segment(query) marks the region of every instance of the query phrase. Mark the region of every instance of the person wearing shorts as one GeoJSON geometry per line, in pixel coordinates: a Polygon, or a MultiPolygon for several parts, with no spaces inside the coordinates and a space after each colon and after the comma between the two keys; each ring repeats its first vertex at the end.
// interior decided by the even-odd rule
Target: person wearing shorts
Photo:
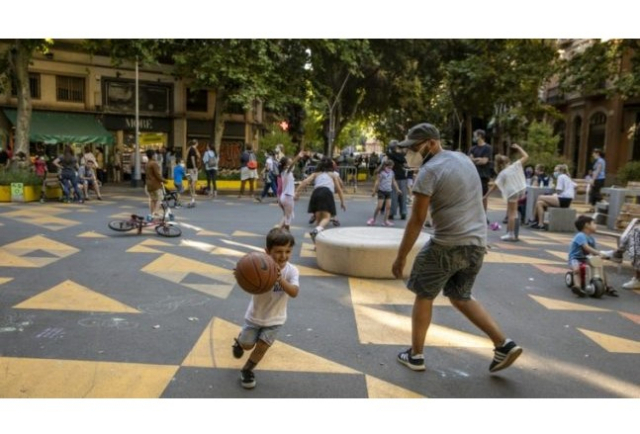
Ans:
{"type": "Polygon", "coordinates": [[[472,297],[472,287],[481,268],[486,250],[486,215],[483,207],[481,186],[477,181],[477,172],[470,158],[458,152],[442,150],[439,131],[431,124],[423,123],[410,128],[406,139],[397,145],[408,148],[407,160],[412,162],[411,153],[419,153],[421,158],[431,154],[431,158],[421,167],[413,187],[414,202],[392,270],[395,278],[402,278],[408,255],[420,234],[430,207],[434,234],[416,257],[406,287],[416,294],[412,312],[412,346],[397,356],[397,361],[414,371],[425,371],[424,344],[431,319],[434,299],[442,290],[456,308],[491,339],[495,347],[493,360],[489,366],[490,373],[509,367],[522,353],[522,349],[504,334],[496,322],[478,301],[472,297]]]}
{"type": "Polygon", "coordinates": [[[146,168],[145,190],[149,198],[149,209],[150,213],[147,217],[147,221],[152,221],[154,217],[158,217],[162,215],[161,208],[161,204],[164,196],[163,185],[164,180],[161,172],[160,167],[155,159],[155,151],[151,149],[146,149],[146,156],[148,157],[147,170],[146,168]]]}

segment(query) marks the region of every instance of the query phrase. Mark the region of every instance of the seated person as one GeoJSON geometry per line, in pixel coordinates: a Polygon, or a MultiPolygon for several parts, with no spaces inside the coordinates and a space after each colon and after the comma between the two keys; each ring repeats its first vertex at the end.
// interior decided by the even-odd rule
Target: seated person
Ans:
{"type": "Polygon", "coordinates": [[[640,219],[635,218],[629,224],[621,236],[619,242],[619,246],[612,258],[618,262],[622,262],[624,252],[626,252],[631,259],[631,264],[635,273],[631,280],[621,285],[625,289],[636,290],[640,289],[640,219]]]}
{"type": "Polygon", "coordinates": [[[576,185],[567,174],[569,168],[564,164],[560,164],[555,167],[554,172],[554,176],[557,180],[556,191],[553,195],[539,195],[535,207],[535,223],[532,222],[532,228],[537,229],[545,229],[544,220],[544,212],[550,207],[568,208],[575,197],[575,189],[576,185]]]}
{"type": "MultiPolygon", "coordinates": [[[[573,278],[574,286],[571,288],[573,293],[583,298],[588,294],[584,292],[580,274],[580,265],[586,262],[588,255],[600,256],[604,258],[611,258],[614,253],[613,251],[598,251],[596,247],[596,241],[592,234],[596,233],[597,227],[594,219],[589,216],[581,215],[575,220],[575,225],[578,232],[574,237],[570,246],[568,260],[569,265],[573,272],[573,278]]],[[[617,297],[618,295],[616,290],[607,285],[605,294],[612,296],[617,297]]]]}
{"type": "Polygon", "coordinates": [[[81,166],[78,175],[80,185],[84,194],[84,200],[89,200],[88,192],[91,187],[96,193],[98,200],[102,200],[99,183],[96,176],[95,166],[95,162],[90,159],[86,159],[85,165],[81,166]]]}
{"type": "Polygon", "coordinates": [[[532,185],[536,187],[549,187],[550,183],[550,176],[545,173],[545,167],[538,163],[535,167],[533,176],[532,185]]]}

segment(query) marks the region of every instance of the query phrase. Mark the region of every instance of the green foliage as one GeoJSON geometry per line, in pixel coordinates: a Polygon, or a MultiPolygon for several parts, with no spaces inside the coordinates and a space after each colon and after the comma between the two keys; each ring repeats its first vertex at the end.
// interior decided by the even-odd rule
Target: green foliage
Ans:
{"type": "Polygon", "coordinates": [[[617,177],[621,184],[625,185],[629,182],[640,181],[640,161],[632,161],[627,163],[617,171],[617,177]]]}
{"type": "Polygon", "coordinates": [[[28,170],[22,169],[2,169],[0,172],[0,185],[9,185],[12,183],[21,183],[25,185],[31,186],[35,186],[42,185],[42,179],[36,176],[34,172],[28,170]]]}
{"type": "Polygon", "coordinates": [[[279,125],[274,123],[269,128],[260,140],[259,145],[259,149],[264,152],[271,151],[275,151],[276,146],[279,144],[285,145],[283,151],[286,156],[292,156],[296,154],[297,150],[296,145],[292,142],[289,134],[281,129],[279,125]]]}
{"type": "Polygon", "coordinates": [[[571,172],[572,167],[572,162],[563,156],[557,155],[557,147],[560,137],[553,134],[553,127],[547,123],[534,121],[529,125],[526,139],[521,145],[529,155],[529,159],[525,164],[534,166],[541,163],[544,166],[547,173],[551,173],[556,165],[561,164],[566,164],[571,172]]]}

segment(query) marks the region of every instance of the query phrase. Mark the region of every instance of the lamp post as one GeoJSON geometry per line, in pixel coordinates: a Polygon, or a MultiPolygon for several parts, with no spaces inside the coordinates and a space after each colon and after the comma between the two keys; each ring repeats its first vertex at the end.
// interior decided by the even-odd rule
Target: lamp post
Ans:
{"type": "Polygon", "coordinates": [[[342,92],[345,86],[350,75],[350,72],[348,72],[342,85],[333,103],[331,105],[327,100],[329,108],[329,126],[328,149],[328,157],[332,159],[333,148],[333,144],[335,132],[335,121],[334,110],[336,105],[340,98],[342,92]]]}
{"type": "Polygon", "coordinates": [[[134,173],[132,179],[132,187],[138,187],[140,183],[141,177],[140,155],[139,136],[139,79],[138,60],[136,57],[135,68],[135,137],[134,160],[134,173]]]}

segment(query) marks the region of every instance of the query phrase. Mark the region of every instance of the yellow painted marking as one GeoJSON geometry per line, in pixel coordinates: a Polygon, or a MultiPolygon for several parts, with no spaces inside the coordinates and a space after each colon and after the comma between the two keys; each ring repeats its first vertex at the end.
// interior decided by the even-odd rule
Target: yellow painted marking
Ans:
{"type": "Polygon", "coordinates": [[[54,215],[68,213],[72,211],[69,209],[62,208],[51,206],[45,206],[41,208],[21,209],[5,213],[1,216],[18,219],[27,218],[35,218],[39,217],[43,215],[54,215]]]}
{"type": "Polygon", "coordinates": [[[38,226],[41,226],[51,230],[58,230],[81,224],[80,222],[66,219],[59,218],[54,216],[39,215],[38,217],[28,218],[21,218],[20,221],[38,226]]]}
{"type": "Polygon", "coordinates": [[[526,241],[527,244],[539,246],[553,246],[557,245],[557,243],[549,242],[551,241],[533,240],[530,240],[526,241]]]}
{"type": "Polygon", "coordinates": [[[234,237],[256,237],[260,236],[261,237],[266,235],[253,233],[242,231],[234,231],[231,236],[234,237]]]}
{"type": "Polygon", "coordinates": [[[102,234],[97,233],[93,231],[88,231],[90,232],[85,232],[81,234],[78,235],[78,237],[89,238],[106,238],[106,236],[102,234]]]}
{"type": "Polygon", "coordinates": [[[337,275],[333,274],[320,270],[320,269],[308,267],[301,265],[296,264],[295,266],[299,269],[300,276],[309,276],[326,277],[330,277],[335,276],[337,275]]]}
{"type": "Polygon", "coordinates": [[[19,304],[13,307],[19,309],[34,309],[51,310],[74,311],[101,312],[132,313],[141,313],[138,310],[130,307],[125,304],[103,295],[70,280],[66,281],[19,304]]]}
{"type": "Polygon", "coordinates": [[[351,292],[351,298],[353,304],[408,305],[412,305],[415,299],[415,295],[407,289],[402,280],[377,280],[371,279],[349,278],[349,284],[351,292]]]}
{"type": "Polygon", "coordinates": [[[544,272],[544,273],[555,274],[565,274],[568,270],[569,272],[568,268],[564,268],[547,265],[537,264],[533,264],[534,267],[544,272]]]}
{"type": "Polygon", "coordinates": [[[141,245],[148,246],[173,246],[173,244],[159,240],[153,239],[147,239],[142,242],[141,241],[141,245]]]}
{"type": "Polygon", "coordinates": [[[96,211],[90,208],[79,208],[81,209],[74,210],[74,214],[77,213],[96,213],[96,211]]]}
{"type": "Polygon", "coordinates": [[[178,366],[168,366],[144,364],[42,359],[2,357],[0,361],[0,397],[5,398],[159,398],[179,368],[178,366]]]}
{"type": "Polygon", "coordinates": [[[126,250],[126,252],[131,253],[157,253],[161,254],[165,252],[148,247],[145,246],[141,244],[138,244],[126,250]]]}
{"type": "Polygon", "coordinates": [[[10,281],[14,279],[12,278],[8,278],[0,277],[0,285],[1,285],[10,281]]]}
{"type": "Polygon", "coordinates": [[[539,234],[540,236],[551,240],[555,242],[556,243],[566,244],[568,250],[568,247],[572,240],[574,236],[575,235],[562,235],[554,232],[540,231],[539,234]]]}
{"type": "Polygon", "coordinates": [[[312,250],[308,250],[304,249],[300,251],[300,257],[305,258],[315,258],[316,256],[316,252],[312,250]]]}
{"type": "MultiPolygon", "coordinates": [[[[244,358],[238,360],[233,357],[231,347],[234,338],[238,337],[241,327],[218,318],[213,318],[191,351],[183,362],[181,366],[227,368],[240,369],[244,364],[250,352],[246,350],[244,358]]],[[[260,363],[258,370],[265,370],[293,372],[310,372],[355,374],[359,372],[345,366],[291,346],[280,341],[276,341],[274,345],[269,349],[268,354],[260,363]]]]}
{"type": "Polygon", "coordinates": [[[368,375],[365,376],[368,394],[368,398],[383,398],[381,399],[390,398],[426,398],[426,396],[421,395],[409,390],[405,389],[372,376],[368,375]]]}
{"type": "MultiPolygon", "coordinates": [[[[539,303],[545,307],[550,310],[577,311],[607,312],[611,310],[576,303],[543,297],[531,295],[529,295],[533,300],[539,303]]],[[[567,287],[567,292],[570,293],[570,291],[567,287]]]]}
{"type": "Polygon", "coordinates": [[[245,255],[246,253],[244,252],[226,248],[222,247],[215,247],[211,252],[211,254],[218,255],[232,256],[237,257],[241,257],[245,255]]]}
{"type": "Polygon", "coordinates": [[[584,334],[608,352],[630,354],[640,354],[640,342],[633,340],[627,339],[579,328],[576,329],[584,334]]]}
{"type": "Polygon", "coordinates": [[[622,312],[618,312],[620,315],[640,325],[640,315],[633,314],[629,313],[622,312]]]}
{"type": "Polygon", "coordinates": [[[567,246],[567,251],[560,251],[550,250],[546,250],[546,252],[552,255],[564,260],[566,264],[566,262],[568,259],[568,248],[567,246]]]}
{"type": "Polygon", "coordinates": [[[63,258],[78,252],[80,250],[70,246],[56,241],[51,240],[41,235],[37,235],[26,239],[20,240],[6,245],[2,248],[9,252],[19,256],[38,250],[42,250],[52,254],[61,258],[63,258]]]}
{"type": "MultiPolygon", "coordinates": [[[[382,310],[367,306],[355,305],[354,310],[360,343],[367,344],[401,345],[411,342],[411,320],[409,316],[382,310]]],[[[470,347],[493,348],[491,341],[485,337],[470,334],[432,323],[429,328],[425,345],[441,347],[470,347]]]]}
{"type": "Polygon", "coordinates": [[[546,259],[535,258],[519,255],[509,254],[490,250],[488,254],[484,258],[484,263],[519,264],[557,264],[560,262],[546,259]]]}
{"type": "Polygon", "coordinates": [[[202,230],[198,232],[197,231],[197,235],[214,236],[225,236],[227,235],[219,232],[212,231],[202,230]]]}
{"type": "Polygon", "coordinates": [[[251,250],[256,251],[263,252],[265,251],[265,247],[260,247],[249,244],[241,243],[230,240],[224,239],[220,240],[226,244],[234,246],[241,247],[251,250]]]}
{"type": "Polygon", "coordinates": [[[119,206],[120,209],[133,209],[134,207],[130,205],[122,205],[124,206],[119,206]]]}
{"type": "Polygon", "coordinates": [[[38,266],[27,259],[24,259],[18,256],[12,254],[5,250],[0,247],[0,267],[15,267],[34,268],[38,266]]]}
{"type": "Polygon", "coordinates": [[[146,215],[146,213],[144,212],[135,213],[127,212],[120,212],[122,213],[113,214],[109,216],[109,219],[116,220],[128,220],[130,219],[132,214],[142,215],[146,215]]]}
{"type": "Polygon", "coordinates": [[[165,253],[159,258],[143,268],[142,271],[164,279],[205,293],[216,297],[225,298],[229,295],[235,284],[235,279],[232,269],[227,269],[174,255],[165,253]],[[195,274],[218,281],[225,282],[222,284],[218,283],[206,284],[196,284],[182,283],[182,280],[190,274],[195,274]]]}

